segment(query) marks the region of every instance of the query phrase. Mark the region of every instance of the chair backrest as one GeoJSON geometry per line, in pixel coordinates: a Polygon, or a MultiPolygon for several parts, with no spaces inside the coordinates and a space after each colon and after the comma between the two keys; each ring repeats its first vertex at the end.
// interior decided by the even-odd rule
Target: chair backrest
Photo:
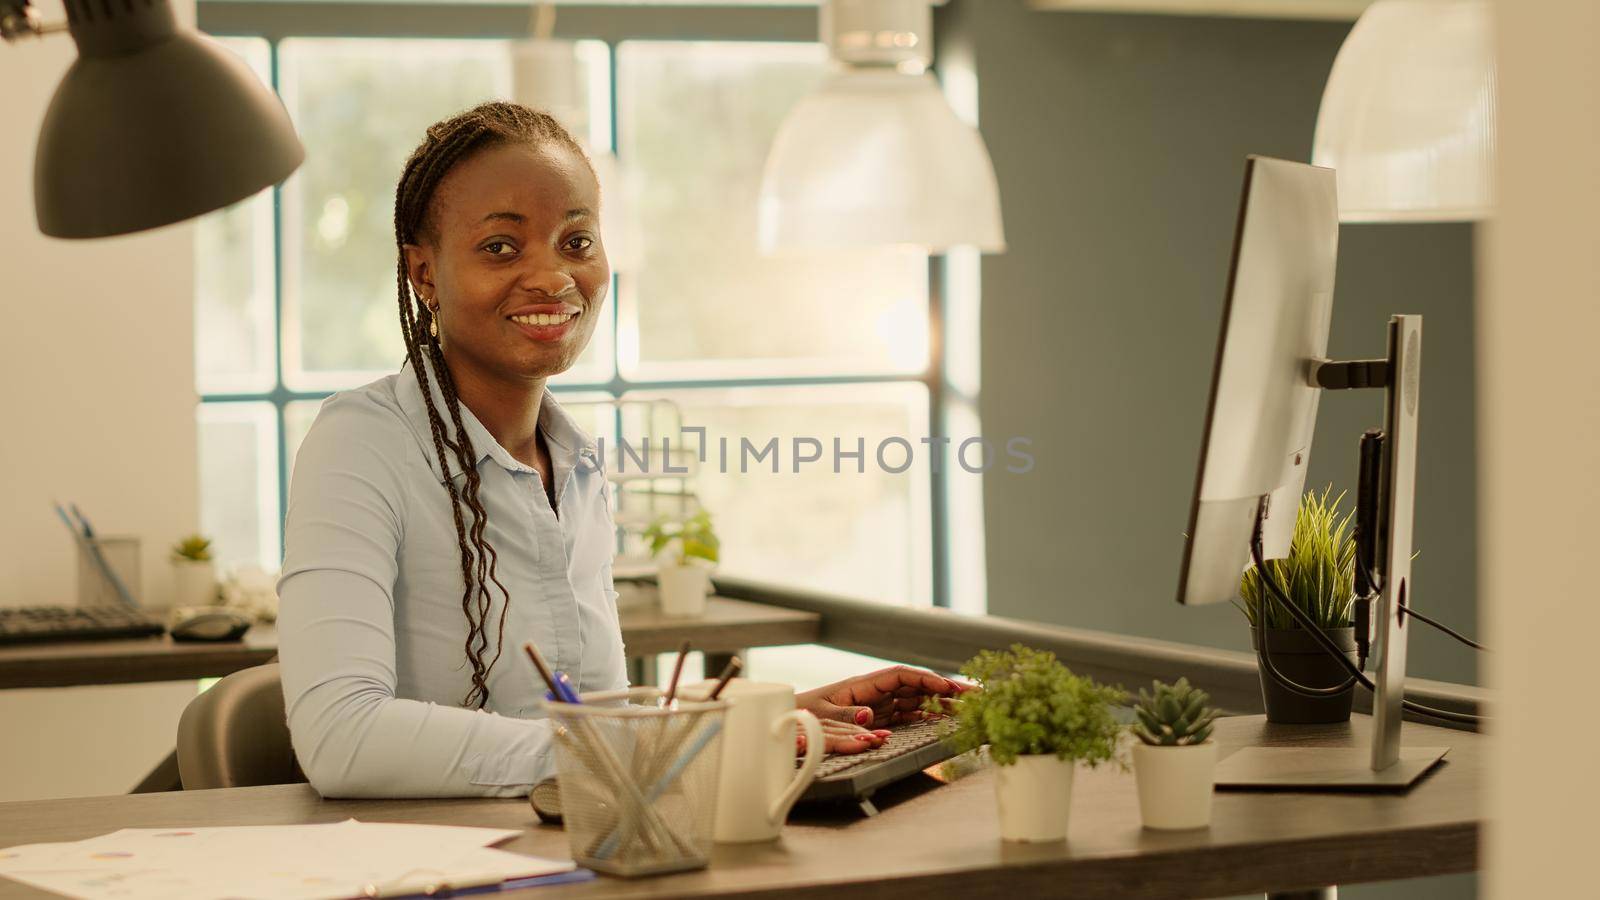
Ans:
{"type": "Polygon", "coordinates": [[[180,718],[177,740],[178,766],[183,789],[190,790],[306,782],[295,758],[288,729],[278,663],[269,663],[230,674],[191,701],[180,718]]]}

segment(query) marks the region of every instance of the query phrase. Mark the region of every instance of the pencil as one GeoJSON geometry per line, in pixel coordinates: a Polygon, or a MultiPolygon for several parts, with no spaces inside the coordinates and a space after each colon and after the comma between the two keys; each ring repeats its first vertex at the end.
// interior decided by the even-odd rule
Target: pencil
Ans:
{"type": "Polygon", "coordinates": [[[670,706],[674,700],[676,692],[686,658],[691,646],[691,642],[685,639],[680,646],[677,658],[665,697],[665,705],[670,706]]]}
{"type": "Polygon", "coordinates": [[[741,669],[743,664],[741,658],[733,657],[719,676],[717,684],[709,695],[708,700],[716,700],[726,687],[729,682],[737,673],[741,669]]]}
{"type": "Polygon", "coordinates": [[[566,702],[564,694],[548,666],[539,653],[534,643],[530,641],[524,644],[524,650],[541,677],[549,687],[552,696],[556,702],[566,702]]]}

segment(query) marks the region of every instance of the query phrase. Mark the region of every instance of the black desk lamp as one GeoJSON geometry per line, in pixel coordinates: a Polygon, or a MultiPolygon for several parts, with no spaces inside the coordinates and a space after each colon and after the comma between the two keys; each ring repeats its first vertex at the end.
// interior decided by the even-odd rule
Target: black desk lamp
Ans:
{"type": "MultiPolygon", "coordinates": [[[[286,178],[304,159],[304,150],[280,101],[237,56],[202,35],[177,23],[169,0],[64,0],[69,30],[80,54],[62,79],[47,110],[37,144],[34,181],[36,215],[41,232],[60,238],[87,238],[124,234],[177,222],[231,204],[286,178]]],[[[0,35],[9,41],[64,29],[61,24],[40,24],[27,0],[0,0],[0,35]]]]}

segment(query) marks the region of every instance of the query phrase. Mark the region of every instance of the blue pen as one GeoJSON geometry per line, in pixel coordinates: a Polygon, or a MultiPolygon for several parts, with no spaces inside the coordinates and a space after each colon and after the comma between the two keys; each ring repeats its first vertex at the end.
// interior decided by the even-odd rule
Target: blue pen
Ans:
{"type": "Polygon", "coordinates": [[[76,505],[72,504],[73,513],[78,516],[79,524],[75,523],[58,501],[53,503],[57,514],[72,534],[80,549],[88,554],[96,568],[112,587],[123,604],[129,607],[137,606],[126,586],[105,558],[99,547],[93,541],[93,532],[88,523],[78,512],[76,505]]]}
{"type": "Polygon", "coordinates": [[[566,673],[559,670],[554,672],[557,689],[561,692],[561,699],[566,703],[578,704],[582,702],[566,673]]]}

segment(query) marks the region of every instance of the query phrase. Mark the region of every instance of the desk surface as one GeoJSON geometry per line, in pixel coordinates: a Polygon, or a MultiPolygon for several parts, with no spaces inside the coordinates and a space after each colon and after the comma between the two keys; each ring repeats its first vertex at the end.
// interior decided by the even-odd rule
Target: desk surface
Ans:
{"type": "MultiPolygon", "coordinates": [[[[240,642],[214,644],[173,642],[169,637],[130,640],[92,641],[0,647],[0,689],[169,681],[216,677],[269,661],[277,651],[277,634],[271,626],[257,626],[240,642]]],[[[693,639],[696,649],[714,653],[736,652],[750,647],[811,643],[817,640],[820,629],[819,614],[712,596],[705,616],[693,618],[667,618],[654,603],[625,606],[619,615],[624,642],[630,655],[644,655],[675,650],[684,638],[693,639]]]]}
{"type": "MultiPolygon", "coordinates": [[[[1139,898],[1216,896],[1461,872],[1477,867],[1485,737],[1407,723],[1406,743],[1451,746],[1447,762],[1405,796],[1266,793],[1218,793],[1212,828],[1186,832],[1153,832],[1140,829],[1133,775],[1106,770],[1078,773],[1069,841],[1052,845],[1022,845],[999,842],[990,771],[941,786],[925,775],[888,788],[878,794],[883,813],[869,820],[841,811],[796,811],[780,843],[718,847],[712,867],[698,872],[631,881],[603,877],[587,884],[526,890],[509,896],[544,898],[711,896],[811,897],[828,888],[850,886],[849,895],[882,898],[1057,896],[1139,898]]],[[[0,804],[0,847],[37,842],[77,840],[127,827],[201,826],[332,822],[348,818],[527,829],[502,848],[566,859],[566,836],[557,828],[533,825],[529,806],[522,800],[324,801],[305,785],[0,804]]],[[[1340,726],[1268,726],[1260,716],[1219,720],[1216,734],[1224,753],[1250,743],[1335,746],[1365,741],[1370,722],[1364,716],[1340,726]]],[[[0,899],[44,896],[34,889],[0,878],[0,899]]]]}

